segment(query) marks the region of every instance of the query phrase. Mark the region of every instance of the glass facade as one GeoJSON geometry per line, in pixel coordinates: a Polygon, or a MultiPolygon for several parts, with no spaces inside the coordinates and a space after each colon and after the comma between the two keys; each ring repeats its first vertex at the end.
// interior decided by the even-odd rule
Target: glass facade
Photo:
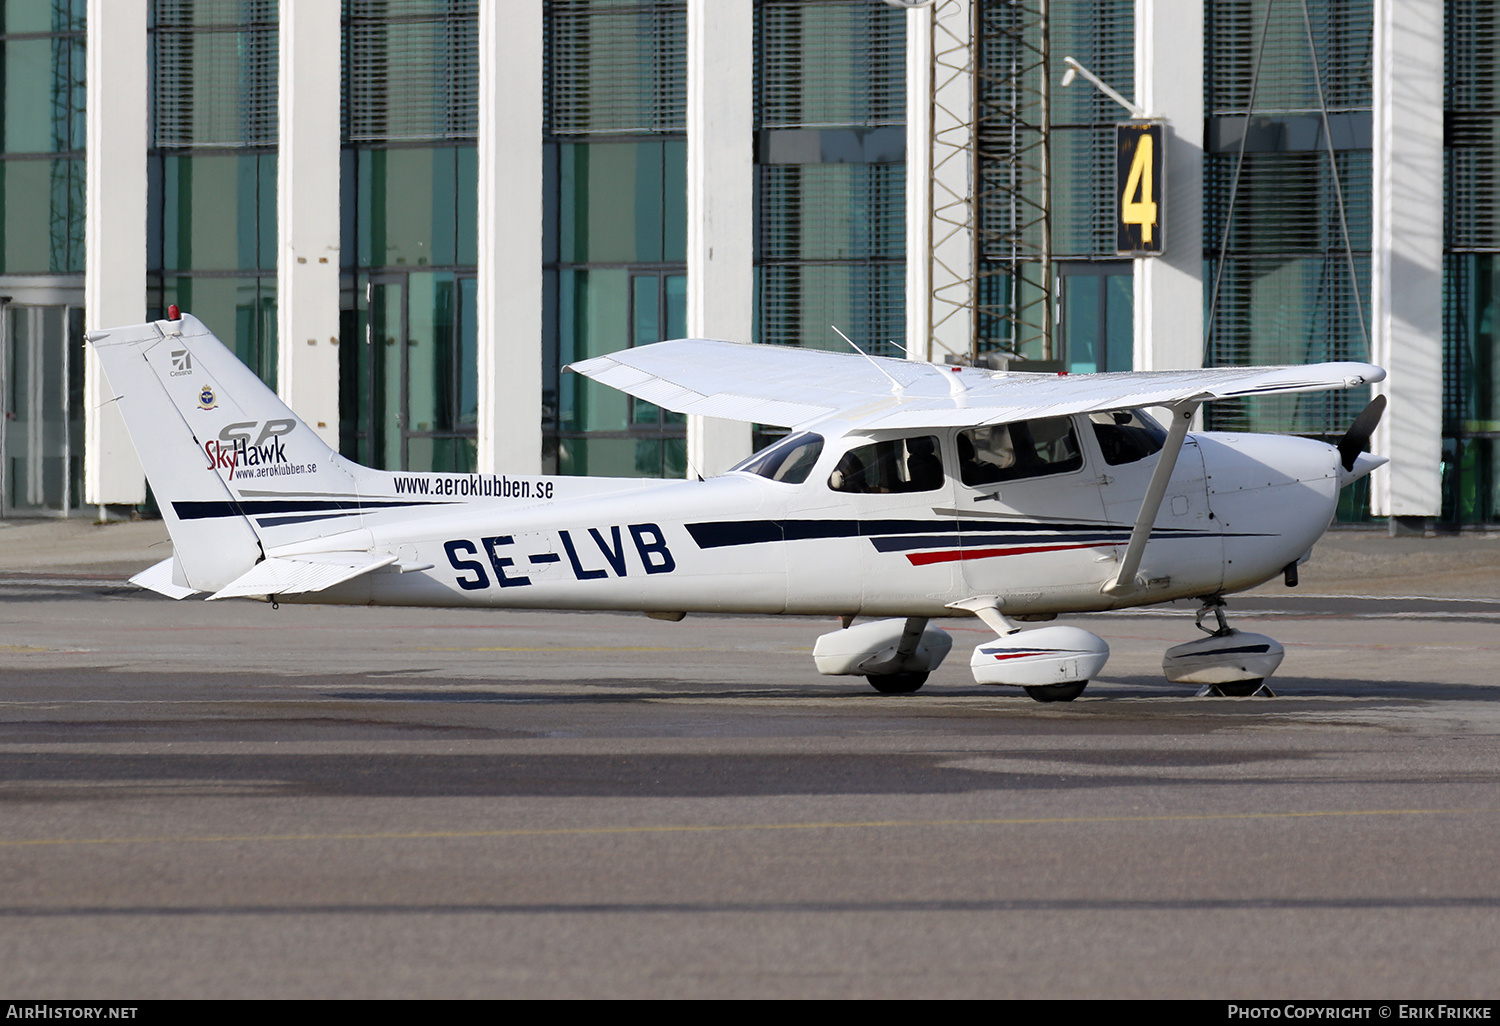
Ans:
{"type": "MultiPolygon", "coordinates": [[[[379,467],[464,470],[475,466],[477,425],[477,0],[344,0],[342,112],[343,325],[340,444],[347,455],[379,467]]],[[[686,469],[683,419],[558,370],[566,362],[686,333],[686,4],[681,0],[544,0],[544,466],[557,473],[680,476],[686,469]]],[[[1369,357],[1373,0],[1223,0],[1205,4],[1205,362],[1212,366],[1369,357]]],[[[904,15],[872,0],[755,0],[755,341],[844,349],[831,324],[878,353],[904,335],[904,15]]],[[[205,319],[270,384],[276,379],[277,0],[151,0],[147,310],[155,317],[173,302],[205,319]]],[[[5,511],[76,506],[77,362],[48,355],[75,345],[84,262],[85,0],[0,0],[0,272],[17,298],[4,311],[5,511]]],[[[1495,522],[1500,501],[1500,305],[1500,15],[1485,0],[1446,0],[1442,516],[1449,522],[1495,522]]],[[[1115,259],[1111,217],[1113,102],[1083,85],[1051,91],[1053,360],[1073,372],[1128,368],[1132,349],[1130,265],[1115,259]]],[[[1053,0],[1049,13],[1053,66],[1067,52],[1127,94],[1133,71],[1133,0],[1053,0]]],[[[1211,426],[1336,437],[1366,400],[1364,393],[1331,392],[1216,405],[1211,426]]],[[[1036,4],[1020,1],[979,6],[984,89],[1023,88],[1005,74],[1033,59],[1036,4]]],[[[1043,356],[1004,321],[1028,301],[999,248],[981,247],[987,346],[1043,356]]],[[[1021,223],[1002,196],[1009,143],[990,120],[981,131],[981,218],[990,226],[1021,223]]],[[[1365,516],[1362,491],[1346,501],[1344,519],[1365,516]]],[[[1024,181],[1009,193],[1028,203],[1024,181]]]]}
{"type": "MultiPolygon", "coordinates": [[[[1116,257],[1114,206],[1115,125],[1124,113],[1114,101],[1084,82],[1052,91],[1051,150],[1053,177],[1052,245],[1056,311],[1056,355],[1061,369],[1076,373],[1131,370],[1133,363],[1133,265],[1116,257]]],[[[1086,2],[1053,5],[1049,21],[1054,80],[1058,82],[1056,55],[1070,55],[1125,95],[1134,93],[1134,0],[1090,0],[1086,2]]]]}
{"type": "Polygon", "coordinates": [[[379,468],[466,472],[475,468],[477,456],[477,323],[476,319],[478,0],[345,0],[341,169],[343,289],[341,337],[353,343],[341,347],[340,444],[344,456],[379,468]]]}
{"type": "Polygon", "coordinates": [[[1500,202],[1496,187],[1500,154],[1500,16],[1487,0],[1446,0],[1445,87],[1444,358],[1442,520],[1463,523],[1494,523],[1500,506],[1500,315],[1500,202]]]}
{"type": "Polygon", "coordinates": [[[0,136],[0,274],[65,274],[83,271],[85,91],[84,0],[8,0],[0,6],[0,83],[2,90],[0,136]]]}
{"type": "Polygon", "coordinates": [[[278,12],[276,0],[220,0],[210,3],[155,0],[150,7],[151,141],[148,153],[148,316],[161,317],[172,303],[200,318],[273,388],[276,381],[277,122],[278,12]]]}
{"type": "Polygon", "coordinates": [[[545,288],[544,463],[549,472],[584,475],[682,477],[687,469],[685,419],[559,368],[571,362],[686,334],[686,5],[682,0],[550,1],[544,5],[545,288]]]}
{"type": "Polygon", "coordinates": [[[845,351],[848,345],[832,331],[835,325],[867,352],[899,356],[905,332],[905,80],[904,71],[905,19],[886,6],[857,0],[758,0],[755,6],[756,254],[755,341],[845,351]]]}
{"type": "Polygon", "coordinates": [[[65,513],[81,506],[84,413],[82,344],[85,199],[85,0],[5,0],[0,3],[0,274],[8,278],[0,305],[0,516],[65,513]]]}
{"type": "MultiPolygon", "coordinates": [[[[1205,366],[1369,360],[1373,0],[1320,0],[1303,5],[1272,0],[1227,0],[1206,5],[1204,242],[1207,333],[1205,366]]],[[[1277,431],[1337,439],[1368,400],[1368,388],[1216,403],[1207,416],[1211,427],[1224,430],[1277,431]]]]}

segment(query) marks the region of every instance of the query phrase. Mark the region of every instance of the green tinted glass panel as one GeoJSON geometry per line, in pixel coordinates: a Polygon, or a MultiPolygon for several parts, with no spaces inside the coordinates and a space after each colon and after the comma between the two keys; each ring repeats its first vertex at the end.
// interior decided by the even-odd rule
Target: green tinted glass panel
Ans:
{"type": "Polygon", "coordinates": [[[408,440],[408,470],[450,473],[471,473],[477,470],[477,440],[473,438],[435,438],[413,437],[408,440]]]}
{"type": "Polygon", "coordinates": [[[1449,254],[1445,260],[1444,361],[1444,423],[1447,434],[1500,433],[1500,261],[1492,254],[1449,254]]]}
{"type": "Polygon", "coordinates": [[[670,262],[686,262],[687,208],[686,142],[682,140],[668,140],[663,143],[663,206],[662,211],[663,261],[670,262]]]}
{"type": "MultiPolygon", "coordinates": [[[[453,147],[360,151],[358,158],[358,253],[362,266],[415,268],[454,265],[457,261],[458,158],[453,147]]],[[[464,202],[472,202],[474,183],[464,202]]]]}
{"type": "MultiPolygon", "coordinates": [[[[564,364],[616,351],[628,347],[630,320],[628,271],[613,269],[562,272],[559,276],[559,337],[564,364]]],[[[628,418],[628,396],[574,373],[562,377],[563,408],[561,412],[564,427],[584,431],[625,430],[628,418]]]]}
{"type": "Polygon", "coordinates": [[[84,30],[86,0],[3,0],[0,4],[0,30],[7,34],[77,31],[84,30]]]}
{"type": "Polygon", "coordinates": [[[404,348],[403,291],[401,283],[376,283],[371,286],[362,382],[368,390],[369,416],[363,419],[367,433],[368,451],[374,466],[386,469],[403,469],[400,402],[403,388],[402,353],[404,348]]]}
{"type": "Polygon", "coordinates": [[[274,269],[277,265],[277,246],[278,240],[277,157],[275,153],[258,154],[258,204],[256,213],[258,233],[258,255],[255,265],[260,269],[274,269]]]}
{"type": "Polygon", "coordinates": [[[0,273],[64,273],[84,270],[84,160],[63,158],[35,160],[0,161],[0,233],[3,237],[3,252],[0,256],[0,273]]]}
{"type": "Polygon", "coordinates": [[[558,441],[559,472],[564,475],[626,477],[684,477],[686,470],[686,440],[679,438],[656,439],[636,438],[565,438],[558,441]]]}
{"type": "MultiPolygon", "coordinates": [[[[661,327],[661,315],[660,278],[656,275],[643,275],[632,278],[632,346],[641,346],[662,340],[661,327]]],[[[631,399],[631,422],[637,425],[654,425],[659,423],[661,410],[658,406],[639,399],[631,399]]]]}
{"type": "Polygon", "coordinates": [[[572,144],[560,146],[561,223],[560,227],[561,259],[565,262],[661,262],[664,257],[663,218],[664,210],[663,143],[639,142],[572,144]]]}
{"type": "Polygon", "coordinates": [[[169,156],[163,160],[163,256],[167,270],[247,270],[274,267],[276,238],[275,155],[221,155],[169,156]]]}
{"type": "Polygon", "coordinates": [[[414,273],[408,276],[409,321],[406,341],[408,424],[408,432],[437,432],[452,430],[455,341],[455,281],[448,274],[414,273]]]}
{"type": "Polygon", "coordinates": [[[642,275],[632,279],[633,304],[632,325],[632,346],[640,346],[662,340],[660,317],[659,285],[660,279],[654,275],[642,275]]]}
{"type": "Polygon", "coordinates": [[[460,310],[459,319],[458,398],[457,415],[458,425],[462,428],[474,428],[478,422],[477,405],[478,350],[477,337],[477,281],[472,278],[463,278],[458,280],[460,310]]]}
{"type": "Polygon", "coordinates": [[[666,339],[684,338],[687,333],[687,279],[685,275],[666,275],[663,280],[665,294],[666,328],[662,336],[666,339]]]}
{"type": "Polygon", "coordinates": [[[1101,355],[1097,350],[1102,334],[1100,320],[1101,305],[1099,295],[1102,289],[1103,279],[1092,275],[1075,275],[1064,278],[1063,293],[1063,323],[1066,331],[1065,350],[1069,371],[1073,373],[1092,373],[1103,369],[1101,355]]]}
{"type": "Polygon", "coordinates": [[[1106,276],[1106,316],[1105,320],[1106,342],[1106,362],[1104,371],[1132,371],[1134,358],[1133,335],[1134,331],[1133,314],[1134,294],[1132,273],[1106,276]]]}
{"type": "Polygon", "coordinates": [[[82,37],[54,37],[35,39],[8,39],[0,42],[0,129],[0,142],[5,153],[60,153],[84,149],[85,119],[85,51],[82,37]]]}
{"type": "Polygon", "coordinates": [[[471,267],[477,265],[478,233],[477,217],[478,173],[477,149],[473,147],[459,147],[454,150],[456,165],[455,205],[456,209],[456,264],[471,267]]]}
{"type": "Polygon", "coordinates": [[[1473,523],[1493,523],[1500,512],[1500,447],[1494,438],[1449,438],[1444,440],[1442,472],[1443,503],[1442,519],[1450,522],[1473,523]]]}
{"type": "Polygon", "coordinates": [[[4,56],[4,148],[7,153],[41,153],[54,151],[53,62],[53,39],[28,39],[24,40],[7,40],[2,44],[4,56]]]}

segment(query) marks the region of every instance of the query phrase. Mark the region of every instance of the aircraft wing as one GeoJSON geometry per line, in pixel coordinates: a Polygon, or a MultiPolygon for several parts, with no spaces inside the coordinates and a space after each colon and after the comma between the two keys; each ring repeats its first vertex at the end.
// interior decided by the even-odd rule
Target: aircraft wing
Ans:
{"type": "Polygon", "coordinates": [[[980,425],[1082,413],[1270,394],[1355,387],[1384,379],[1384,369],[1364,363],[1327,363],[1302,366],[1205,368],[1193,370],[1064,375],[995,371],[805,349],[701,339],[681,339],[639,347],[575,363],[566,368],[672,411],[800,428],[837,415],[864,428],[907,428],[980,425]]]}

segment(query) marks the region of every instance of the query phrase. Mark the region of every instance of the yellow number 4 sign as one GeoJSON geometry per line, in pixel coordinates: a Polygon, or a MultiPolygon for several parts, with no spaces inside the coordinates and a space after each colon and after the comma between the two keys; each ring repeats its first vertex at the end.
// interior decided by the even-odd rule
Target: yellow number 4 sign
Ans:
{"type": "Polygon", "coordinates": [[[1135,122],[1117,123],[1116,213],[1117,249],[1121,255],[1159,255],[1163,250],[1163,215],[1165,127],[1161,122],[1135,122]]]}

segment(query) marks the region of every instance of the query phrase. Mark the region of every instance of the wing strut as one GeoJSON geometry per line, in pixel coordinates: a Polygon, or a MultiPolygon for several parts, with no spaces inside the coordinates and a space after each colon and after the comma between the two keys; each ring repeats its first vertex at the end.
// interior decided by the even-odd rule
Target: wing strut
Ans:
{"type": "Polygon", "coordinates": [[[1104,593],[1117,596],[1131,593],[1137,589],[1136,576],[1139,566],[1190,424],[1201,402],[1194,400],[1172,407],[1173,417],[1169,432],[1134,525],[1125,554],[1116,577],[1103,588],[1104,593]]]}

